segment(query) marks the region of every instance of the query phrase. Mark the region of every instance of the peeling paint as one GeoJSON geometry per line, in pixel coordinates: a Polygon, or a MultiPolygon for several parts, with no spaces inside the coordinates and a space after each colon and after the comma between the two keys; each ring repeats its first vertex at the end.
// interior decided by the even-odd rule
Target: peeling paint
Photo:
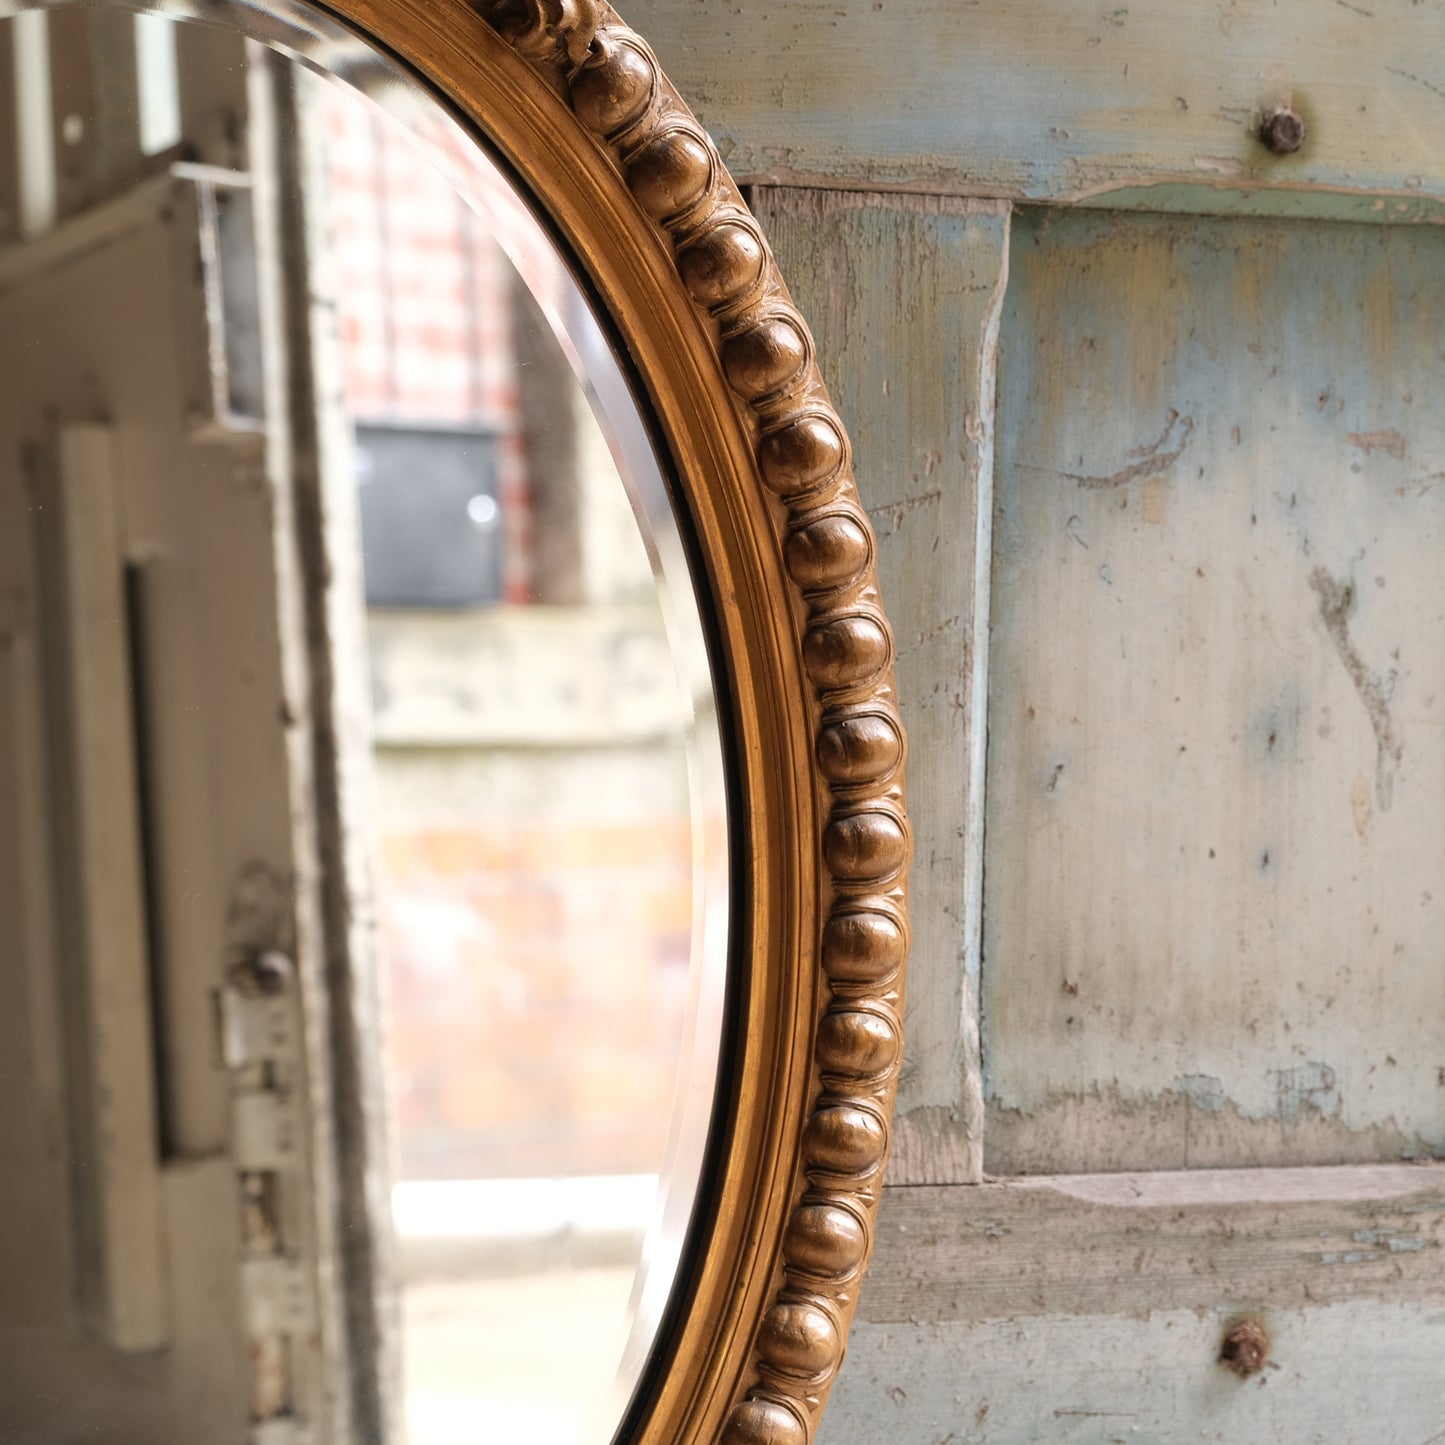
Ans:
{"type": "Polygon", "coordinates": [[[938,505],[942,497],[942,490],[936,487],[923,493],[873,505],[866,509],[880,538],[890,536],[899,531],[908,515],[919,509],[938,505]]]}
{"type": "Polygon", "coordinates": [[[1374,814],[1374,798],[1368,778],[1358,774],[1352,783],[1350,793],[1350,807],[1356,836],[1361,843],[1368,843],[1374,814]]]}
{"type": "Polygon", "coordinates": [[[1169,486],[1168,479],[1163,476],[1152,476],[1146,480],[1142,489],[1140,506],[1143,519],[1147,524],[1158,526],[1162,525],[1167,521],[1169,486]]]}
{"type": "Polygon", "coordinates": [[[1224,1084],[1220,1078],[1204,1074],[1182,1075],[1178,1081],[1179,1092],[1193,1107],[1208,1113],[1219,1113],[1226,1107],[1228,1100],[1224,1084]]]}
{"type": "Polygon", "coordinates": [[[1277,1101],[1277,1116],[1281,1122],[1292,1123],[1298,1120],[1303,1110],[1310,1109],[1325,1117],[1338,1115],[1341,1103],[1335,1070],[1325,1063],[1310,1062],[1303,1065],[1275,1071],[1273,1075],[1277,1101]]]}
{"type": "Polygon", "coordinates": [[[1193,162],[1194,168],[1199,171],[1231,178],[1241,177],[1247,174],[1247,169],[1242,161],[1234,157],[1208,156],[1195,156],[1193,162]]]}
{"type": "Polygon", "coordinates": [[[1406,440],[1398,430],[1388,429],[1379,431],[1361,433],[1353,432],[1347,434],[1346,439],[1348,444],[1363,451],[1368,454],[1376,451],[1380,451],[1398,460],[1404,457],[1406,449],[1406,440]]]}
{"type": "Polygon", "coordinates": [[[987,1168],[992,1174],[1017,1175],[1234,1167],[1445,1158],[1445,1130],[1429,1136],[1404,1130],[1392,1121],[1353,1128],[1347,1120],[1334,1068],[1317,1062],[1277,1069],[1271,1075],[1271,1107],[1255,1111],[1244,1109],[1223,1080],[1208,1074],[1181,1075],[1170,1089],[1149,1093],[1131,1091],[1117,1084],[1086,1090],[1054,1090],[1024,1106],[995,1094],[988,1099],[984,1136],[987,1168]]]}
{"type": "Polygon", "coordinates": [[[1337,1164],[1425,1157],[1445,1146],[1438,947],[1445,755],[1415,742],[1445,716],[1445,616],[1438,558],[1445,535],[1445,487],[1414,495],[1441,468],[1445,423],[1424,401],[1445,386],[1439,329],[1422,303],[1438,270],[1439,237],[1409,230],[1020,211],[1001,358],[992,681],[982,1025],[990,1098],[984,1153],[989,1172],[1337,1164]],[[1400,461],[1383,434],[1372,452],[1345,444],[1350,428],[1408,438],[1400,461]]]}
{"type": "Polygon", "coordinates": [[[1180,458],[1188,444],[1196,423],[1191,416],[1182,416],[1172,408],[1167,412],[1167,422],[1161,435],[1154,443],[1130,449],[1126,454],[1139,459],[1106,475],[1089,475],[1063,471],[1064,477],[1089,490],[1102,490],[1120,487],[1140,478],[1164,471],[1180,458]],[[1169,451],[1164,449],[1174,437],[1176,424],[1179,428],[1177,442],[1169,451]]]}
{"type": "Polygon", "coordinates": [[[1358,601],[1353,582],[1342,582],[1334,578],[1322,567],[1315,567],[1308,581],[1319,600],[1319,615],[1369,718],[1377,743],[1376,796],[1382,811],[1391,806],[1395,771],[1403,759],[1403,743],[1398,735],[1390,709],[1390,696],[1395,677],[1392,671],[1383,680],[1366,666],[1350,634],[1349,623],[1358,601]]]}

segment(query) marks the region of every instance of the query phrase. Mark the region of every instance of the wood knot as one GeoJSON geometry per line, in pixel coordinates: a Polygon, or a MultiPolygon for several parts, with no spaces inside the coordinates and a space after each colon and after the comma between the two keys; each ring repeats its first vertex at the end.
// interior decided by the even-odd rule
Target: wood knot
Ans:
{"type": "Polygon", "coordinates": [[[1236,1324],[1229,1329],[1222,1342],[1219,1361],[1243,1379],[1261,1372],[1267,1363],[1271,1342],[1263,1326],[1258,1321],[1248,1320],[1236,1324]]]}

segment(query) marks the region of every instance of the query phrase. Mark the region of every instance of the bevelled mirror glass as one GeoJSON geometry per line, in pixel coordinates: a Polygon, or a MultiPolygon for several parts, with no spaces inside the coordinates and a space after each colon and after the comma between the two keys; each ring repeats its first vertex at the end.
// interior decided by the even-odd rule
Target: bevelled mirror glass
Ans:
{"type": "Polygon", "coordinates": [[[0,1040],[9,1091],[0,1131],[0,1433],[7,1445],[213,1440],[278,1445],[447,1445],[506,1438],[546,1445],[807,1445],[834,1378],[871,1246],[900,1058],[908,835],[889,634],[845,436],[755,219],[644,43],[597,0],[352,0],[323,10],[285,0],[21,7],[0,0],[0,1040]]]}
{"type": "Polygon", "coordinates": [[[353,1439],[574,1441],[610,1439],[660,1320],[702,1164],[720,1036],[727,939],[727,831],[717,704],[683,534],[643,415],[592,308],[522,195],[435,103],[377,61],[356,87],[334,82],[340,36],[298,36],[315,70],[232,29],[107,9],[57,9],[3,21],[14,157],[0,270],[5,627],[4,891],[20,895],[0,983],[15,1038],[0,1288],[4,1438],[117,1440],[292,1438],[340,1391],[353,1439]]]}

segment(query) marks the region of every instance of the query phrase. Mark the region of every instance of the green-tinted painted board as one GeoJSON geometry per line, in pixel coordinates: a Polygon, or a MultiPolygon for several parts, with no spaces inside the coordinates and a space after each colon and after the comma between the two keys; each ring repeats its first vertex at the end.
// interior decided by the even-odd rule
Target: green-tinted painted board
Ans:
{"type": "Polygon", "coordinates": [[[1445,659],[1445,302],[1445,233],[1420,229],[1034,211],[1016,218],[1000,352],[983,986],[987,1169],[1000,1174],[1389,1161],[1445,1153],[1445,659]]]}
{"type": "Polygon", "coordinates": [[[1425,1304],[1386,1306],[1365,1302],[1279,1311],[1268,1318],[1276,1339],[1275,1367],[1242,1381],[1217,1362],[1230,1314],[1174,1311],[1114,1319],[1083,1315],[1005,1321],[855,1325],[849,1355],[819,1432],[818,1445],[1274,1445],[1342,1445],[1368,1441],[1386,1445],[1432,1445],[1439,1440],[1440,1311],[1425,1304]]]}
{"type": "Polygon", "coordinates": [[[1340,215],[1339,190],[1404,202],[1414,215],[1425,198],[1445,198],[1445,8],[1405,0],[1280,0],[1273,4],[1203,3],[1062,4],[1042,0],[629,0],[623,14],[651,40],[670,76],[712,131],[735,174],[746,180],[1068,201],[1095,198],[1126,187],[1120,206],[1234,209],[1241,191],[1282,186],[1305,214],[1340,215]],[[1262,115],[1280,105],[1293,105],[1307,123],[1305,147],[1295,156],[1273,157],[1255,137],[1262,115]],[[1180,187],[1199,198],[1185,204],[1180,187]]]}

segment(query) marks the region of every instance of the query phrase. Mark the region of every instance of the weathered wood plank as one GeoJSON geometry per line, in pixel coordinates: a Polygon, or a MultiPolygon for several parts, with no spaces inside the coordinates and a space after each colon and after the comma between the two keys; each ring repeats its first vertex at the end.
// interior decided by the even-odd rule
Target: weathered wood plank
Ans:
{"type": "Polygon", "coordinates": [[[863,1319],[882,1323],[1088,1315],[1143,1318],[1157,1311],[1227,1312],[1287,1308],[1362,1299],[1394,1304],[1440,1302],[1445,1282],[1445,1166],[1393,1166],[1044,1178],[957,1188],[890,1189],[879,1221],[873,1268],[860,1305],[863,1319]]]}
{"type": "Polygon", "coordinates": [[[818,340],[833,393],[851,428],[859,486],[878,535],[881,582],[897,637],[900,690],[910,741],[910,809],[915,835],[907,1057],[901,1086],[890,1179],[914,1184],[978,1179],[981,1103],[976,1004],[980,878],[982,732],[970,722],[981,715],[986,656],[994,369],[999,311],[1007,269],[1009,214],[999,203],[764,189],[755,192],[755,206],[818,340]]]}
{"type": "Polygon", "coordinates": [[[1366,1440],[1375,1445],[1440,1445],[1440,1336],[1445,1317],[1437,1301],[1421,1304],[1378,1304],[1368,1301],[1268,1311],[1274,1366],[1244,1381],[1217,1362],[1230,1319],[1219,1312],[1161,1311],[1139,1318],[1074,1316],[934,1324],[854,1324],[849,1354],[818,1435],[820,1445],[903,1440],[911,1445],[1334,1445],[1366,1440]]]}
{"type": "Polygon", "coordinates": [[[665,68],[717,139],[734,174],[749,182],[903,189],[1066,201],[1125,188],[1116,205],[1229,209],[1260,188],[1288,187],[1298,214],[1338,214],[1338,191],[1391,197],[1381,215],[1438,216],[1445,180],[1445,10],[1404,0],[1322,4],[1314,0],[1244,7],[1231,3],[1062,6],[1052,0],[793,0],[789,3],[632,0],[622,10],[656,48],[665,68]],[[1265,109],[1292,103],[1307,121],[1307,143],[1296,156],[1276,158],[1253,135],[1265,109]],[[1189,188],[1194,200],[1173,193],[1156,202],[1139,190],[1162,185],[1189,188]]]}
{"type": "Polygon", "coordinates": [[[1439,699],[1445,698],[1445,597],[1438,560],[1445,545],[1445,414],[1428,400],[1445,392],[1440,285],[1445,239],[1438,231],[1034,212],[1017,218],[1001,360],[983,985],[990,1173],[1382,1161],[1445,1151],[1445,898],[1439,699]]]}

